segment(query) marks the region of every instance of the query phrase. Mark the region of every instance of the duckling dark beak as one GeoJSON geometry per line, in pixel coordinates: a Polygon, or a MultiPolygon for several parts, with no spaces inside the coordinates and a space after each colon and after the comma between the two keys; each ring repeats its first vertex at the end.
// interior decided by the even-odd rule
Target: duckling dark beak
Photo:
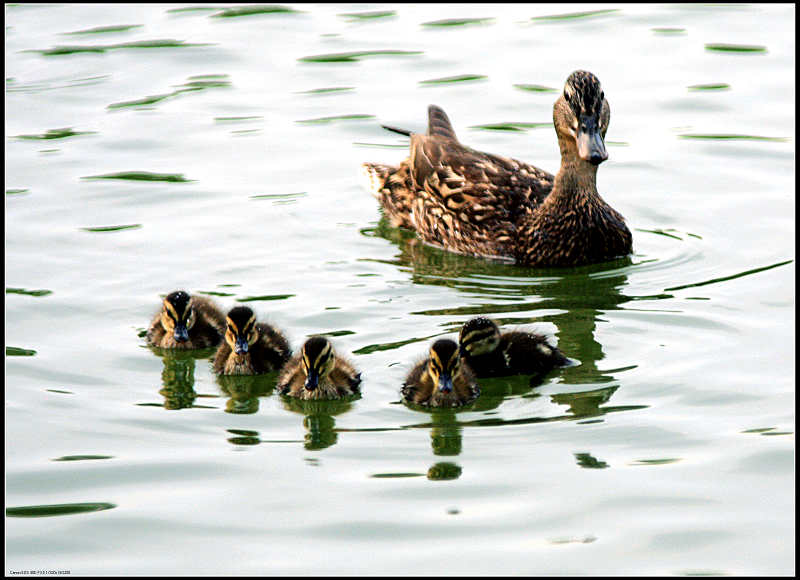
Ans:
{"type": "Polygon", "coordinates": [[[317,388],[319,380],[319,373],[314,369],[310,369],[305,383],[305,388],[310,391],[312,391],[317,388]]]}
{"type": "Polygon", "coordinates": [[[189,337],[188,334],[188,330],[185,324],[176,324],[174,328],[174,340],[180,343],[188,341],[189,337]]]}
{"type": "Polygon", "coordinates": [[[576,138],[579,156],[584,160],[589,162],[596,166],[608,159],[608,154],[601,134],[594,119],[584,119],[583,122],[577,132],[576,138]]]}
{"type": "Polygon", "coordinates": [[[236,355],[247,353],[249,349],[248,341],[238,336],[236,339],[234,351],[236,355]]]}
{"type": "Polygon", "coordinates": [[[439,390],[444,393],[448,393],[452,392],[453,388],[453,383],[452,379],[450,375],[446,373],[442,373],[439,377],[438,386],[439,390]]]}

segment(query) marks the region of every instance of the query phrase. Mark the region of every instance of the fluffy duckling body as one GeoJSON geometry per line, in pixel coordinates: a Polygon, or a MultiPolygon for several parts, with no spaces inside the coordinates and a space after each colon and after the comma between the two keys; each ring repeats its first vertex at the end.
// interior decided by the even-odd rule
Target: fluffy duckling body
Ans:
{"type": "Polygon", "coordinates": [[[497,325],[490,319],[483,317],[477,317],[465,322],[459,336],[459,345],[463,357],[477,377],[505,376],[519,374],[543,374],[556,367],[566,365],[569,360],[558,348],[551,346],[543,335],[530,332],[514,331],[501,333],[497,325]]]}
{"type": "Polygon", "coordinates": [[[225,321],[223,313],[214,302],[207,298],[199,296],[192,296],[181,289],[167,295],[162,302],[162,308],[153,318],[146,334],[146,341],[152,346],[169,349],[201,349],[216,346],[220,341],[224,333],[225,321]]]}
{"type": "Polygon", "coordinates": [[[458,345],[450,339],[439,339],[430,347],[429,356],[415,365],[408,375],[401,390],[403,402],[424,406],[437,407],[459,407],[473,402],[480,394],[480,389],[475,380],[475,376],[460,355],[458,345]]]}
{"type": "Polygon", "coordinates": [[[597,166],[608,157],[604,140],[610,117],[610,109],[597,78],[588,71],[574,71],[567,80],[563,92],[555,102],[553,116],[561,153],[561,166],[556,176],[523,162],[474,150],[460,143],[444,110],[434,105],[429,106],[427,134],[410,134],[410,156],[397,167],[365,163],[363,168],[370,181],[370,188],[380,202],[392,225],[414,229],[422,240],[450,251],[477,256],[513,258],[521,266],[572,266],[599,262],[631,253],[633,238],[622,217],[601,198],[596,187],[597,166]]]}
{"type": "Polygon", "coordinates": [[[218,374],[229,375],[254,375],[263,374],[280,369],[289,359],[291,352],[288,342],[281,332],[266,323],[258,323],[253,310],[245,306],[237,306],[229,311],[226,318],[226,329],[223,342],[218,349],[213,362],[214,371],[218,374]]]}
{"type": "Polygon", "coordinates": [[[361,375],[348,360],[336,354],[330,342],[325,337],[316,336],[307,340],[300,353],[296,354],[286,365],[279,377],[277,389],[279,393],[306,400],[319,399],[336,399],[360,393],[361,375]]]}

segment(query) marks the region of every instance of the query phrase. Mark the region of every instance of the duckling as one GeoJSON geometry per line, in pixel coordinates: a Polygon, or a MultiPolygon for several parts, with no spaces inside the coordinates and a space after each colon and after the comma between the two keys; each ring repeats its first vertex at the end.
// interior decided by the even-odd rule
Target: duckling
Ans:
{"type": "Polygon", "coordinates": [[[578,70],[570,75],[552,110],[561,156],[561,165],[556,176],[523,162],[474,150],[460,143],[445,112],[436,105],[429,106],[427,134],[417,134],[386,127],[410,136],[410,156],[397,167],[365,163],[362,167],[370,181],[370,187],[393,226],[413,228],[424,242],[455,252],[484,257],[512,258],[518,265],[539,267],[572,266],[600,262],[632,253],[632,237],[623,217],[603,200],[596,188],[597,166],[608,158],[604,140],[610,118],[610,109],[599,81],[591,72],[578,70]]]}
{"type": "Polygon", "coordinates": [[[279,393],[302,399],[336,399],[360,393],[361,375],[347,359],[335,354],[331,343],[324,337],[316,336],[308,339],[303,346],[301,352],[297,354],[288,362],[278,378],[277,389],[279,393]]]}
{"type": "Polygon", "coordinates": [[[291,351],[287,340],[281,332],[266,323],[258,323],[252,309],[246,306],[236,306],[228,312],[226,320],[227,326],[222,344],[218,348],[213,364],[214,371],[218,374],[231,375],[252,375],[263,374],[280,369],[290,357],[291,351]]]}
{"type": "Polygon", "coordinates": [[[408,375],[401,390],[402,400],[407,403],[433,407],[459,407],[473,402],[480,394],[480,389],[475,380],[475,376],[467,364],[463,361],[456,343],[449,339],[439,339],[430,347],[429,356],[415,365],[408,375]]]}
{"type": "Polygon", "coordinates": [[[197,296],[191,296],[183,290],[178,290],[167,295],[163,300],[161,309],[153,318],[146,334],[147,343],[158,348],[179,349],[201,349],[216,346],[221,340],[225,327],[224,316],[218,306],[208,298],[197,296]]]}
{"type": "Polygon", "coordinates": [[[476,317],[464,323],[459,336],[459,346],[463,357],[477,377],[502,376],[521,374],[543,374],[555,367],[565,365],[569,360],[559,349],[548,344],[544,336],[532,332],[514,331],[501,333],[496,323],[486,317],[476,317]]]}

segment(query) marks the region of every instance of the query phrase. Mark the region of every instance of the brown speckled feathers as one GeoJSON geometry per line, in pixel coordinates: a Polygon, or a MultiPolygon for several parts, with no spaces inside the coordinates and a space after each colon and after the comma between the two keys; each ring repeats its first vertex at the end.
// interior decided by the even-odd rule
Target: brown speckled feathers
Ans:
{"type": "Polygon", "coordinates": [[[597,194],[595,179],[598,164],[608,158],[603,141],[611,114],[597,77],[586,71],[575,71],[566,81],[564,92],[554,104],[554,121],[562,157],[561,166],[556,176],[523,162],[474,150],[460,143],[447,116],[441,108],[431,104],[428,111],[428,130],[425,135],[410,133],[410,155],[397,167],[364,163],[374,192],[391,224],[415,230],[424,242],[463,254],[491,257],[510,257],[522,266],[569,266],[596,262],[631,253],[631,235],[622,217],[597,194]]]}
{"type": "Polygon", "coordinates": [[[148,344],[160,348],[190,350],[207,348],[215,346],[220,342],[225,328],[225,322],[224,315],[216,304],[210,299],[195,295],[191,296],[183,291],[175,291],[168,295],[162,303],[162,307],[154,316],[147,331],[146,338],[148,344]],[[184,340],[176,340],[174,330],[176,322],[184,322],[187,334],[184,340]],[[176,320],[176,316],[181,320],[176,320]]]}

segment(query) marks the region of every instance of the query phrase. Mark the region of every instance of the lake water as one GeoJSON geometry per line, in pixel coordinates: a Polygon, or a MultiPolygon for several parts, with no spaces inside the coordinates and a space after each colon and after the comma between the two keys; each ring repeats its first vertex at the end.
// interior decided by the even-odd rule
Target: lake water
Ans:
{"type": "Polygon", "coordinates": [[[795,10],[794,5],[292,5],[293,11],[244,13],[239,5],[6,5],[6,573],[68,571],[74,574],[571,574],[592,575],[794,574],[795,540],[795,10]],[[607,139],[610,158],[597,173],[600,193],[625,217],[635,238],[629,258],[583,268],[534,270],[449,254],[417,243],[413,235],[389,228],[358,177],[361,161],[397,163],[407,154],[407,139],[381,129],[381,123],[422,131],[431,102],[446,109],[462,141],[478,149],[519,158],[555,173],[559,160],[551,107],[571,71],[588,69],[600,78],[612,112],[607,139]],[[141,337],[163,294],[179,288],[214,297],[226,309],[243,302],[287,333],[295,349],[312,333],[326,333],[364,374],[360,400],[303,406],[274,394],[275,376],[216,381],[206,353],[158,356],[141,337]],[[483,395],[469,411],[420,412],[399,404],[400,383],[436,336],[454,337],[465,320],[478,314],[545,333],[580,365],[551,372],[538,386],[522,376],[481,381],[483,395]]]}

